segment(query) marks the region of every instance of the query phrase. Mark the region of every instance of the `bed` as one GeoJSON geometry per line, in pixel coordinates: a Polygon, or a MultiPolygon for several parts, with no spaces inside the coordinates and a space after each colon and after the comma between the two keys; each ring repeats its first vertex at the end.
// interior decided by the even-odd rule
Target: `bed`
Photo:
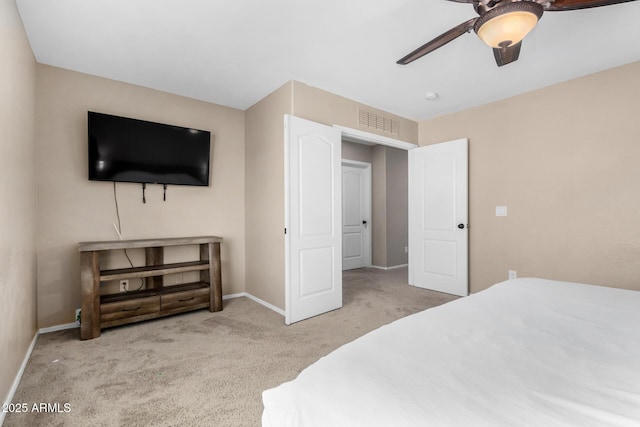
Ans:
{"type": "Polygon", "coordinates": [[[572,283],[529,278],[510,280],[468,297],[400,319],[339,348],[302,371],[296,379],[263,392],[263,427],[366,426],[465,426],[528,426],[640,426],[640,292],[572,283]]]}

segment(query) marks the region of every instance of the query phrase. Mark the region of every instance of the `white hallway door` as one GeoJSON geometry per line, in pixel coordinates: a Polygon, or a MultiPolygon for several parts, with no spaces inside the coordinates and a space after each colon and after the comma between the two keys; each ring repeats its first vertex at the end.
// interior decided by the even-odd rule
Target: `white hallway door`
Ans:
{"type": "Polygon", "coordinates": [[[456,295],[464,296],[468,295],[468,143],[467,138],[453,141],[416,148],[409,151],[409,284],[416,286],[456,295]]]}
{"type": "Polygon", "coordinates": [[[342,218],[343,234],[342,238],[343,250],[343,270],[353,269],[371,266],[371,164],[361,162],[343,161],[342,166],[342,218]]]}
{"type": "Polygon", "coordinates": [[[285,323],[289,324],[342,307],[342,241],[341,208],[341,130],[292,116],[286,115],[285,122],[285,323]]]}

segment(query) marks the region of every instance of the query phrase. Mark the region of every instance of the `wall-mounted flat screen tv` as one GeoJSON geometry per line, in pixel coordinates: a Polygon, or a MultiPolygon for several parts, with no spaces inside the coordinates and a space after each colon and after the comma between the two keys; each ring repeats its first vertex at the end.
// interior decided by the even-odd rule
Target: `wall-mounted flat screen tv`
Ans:
{"type": "Polygon", "coordinates": [[[88,180],[105,181],[209,186],[210,141],[210,132],[206,131],[116,116],[88,111],[88,180]]]}

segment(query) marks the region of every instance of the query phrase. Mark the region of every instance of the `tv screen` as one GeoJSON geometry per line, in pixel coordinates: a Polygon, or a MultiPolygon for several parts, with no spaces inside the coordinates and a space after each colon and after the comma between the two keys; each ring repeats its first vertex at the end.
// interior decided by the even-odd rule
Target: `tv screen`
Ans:
{"type": "Polygon", "coordinates": [[[206,131],[116,116],[88,111],[88,170],[89,180],[205,186],[209,186],[210,132],[206,131]]]}

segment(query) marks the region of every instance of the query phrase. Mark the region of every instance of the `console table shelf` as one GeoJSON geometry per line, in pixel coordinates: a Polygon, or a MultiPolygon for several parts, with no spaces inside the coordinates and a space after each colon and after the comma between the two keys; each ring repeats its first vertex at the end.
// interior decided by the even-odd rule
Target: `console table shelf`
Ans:
{"type": "Polygon", "coordinates": [[[223,238],[212,236],[195,237],[91,242],[81,242],[78,247],[81,254],[81,284],[82,288],[81,339],[91,339],[100,336],[100,329],[205,308],[213,312],[222,310],[222,296],[220,246],[223,238]],[[141,267],[101,270],[100,265],[100,253],[106,251],[140,248],[145,250],[146,265],[141,267]],[[196,261],[163,264],[165,246],[199,245],[200,259],[196,261]],[[135,291],[101,295],[100,284],[104,282],[124,279],[145,279],[145,289],[135,291]],[[196,282],[169,286],[164,286],[163,275],[176,274],[194,271],[200,273],[200,280],[196,282]]]}
{"type": "Polygon", "coordinates": [[[101,271],[100,276],[100,282],[132,278],[143,278],[169,274],[175,274],[193,271],[198,271],[207,270],[209,267],[209,261],[197,261],[193,262],[189,262],[151,266],[106,270],[101,271]]]}
{"type": "Polygon", "coordinates": [[[147,289],[125,293],[106,294],[101,296],[100,299],[101,304],[124,301],[134,298],[142,298],[144,297],[161,295],[178,292],[189,291],[199,289],[208,289],[210,284],[203,282],[194,282],[196,283],[191,283],[176,285],[155,289],[147,289]]]}

